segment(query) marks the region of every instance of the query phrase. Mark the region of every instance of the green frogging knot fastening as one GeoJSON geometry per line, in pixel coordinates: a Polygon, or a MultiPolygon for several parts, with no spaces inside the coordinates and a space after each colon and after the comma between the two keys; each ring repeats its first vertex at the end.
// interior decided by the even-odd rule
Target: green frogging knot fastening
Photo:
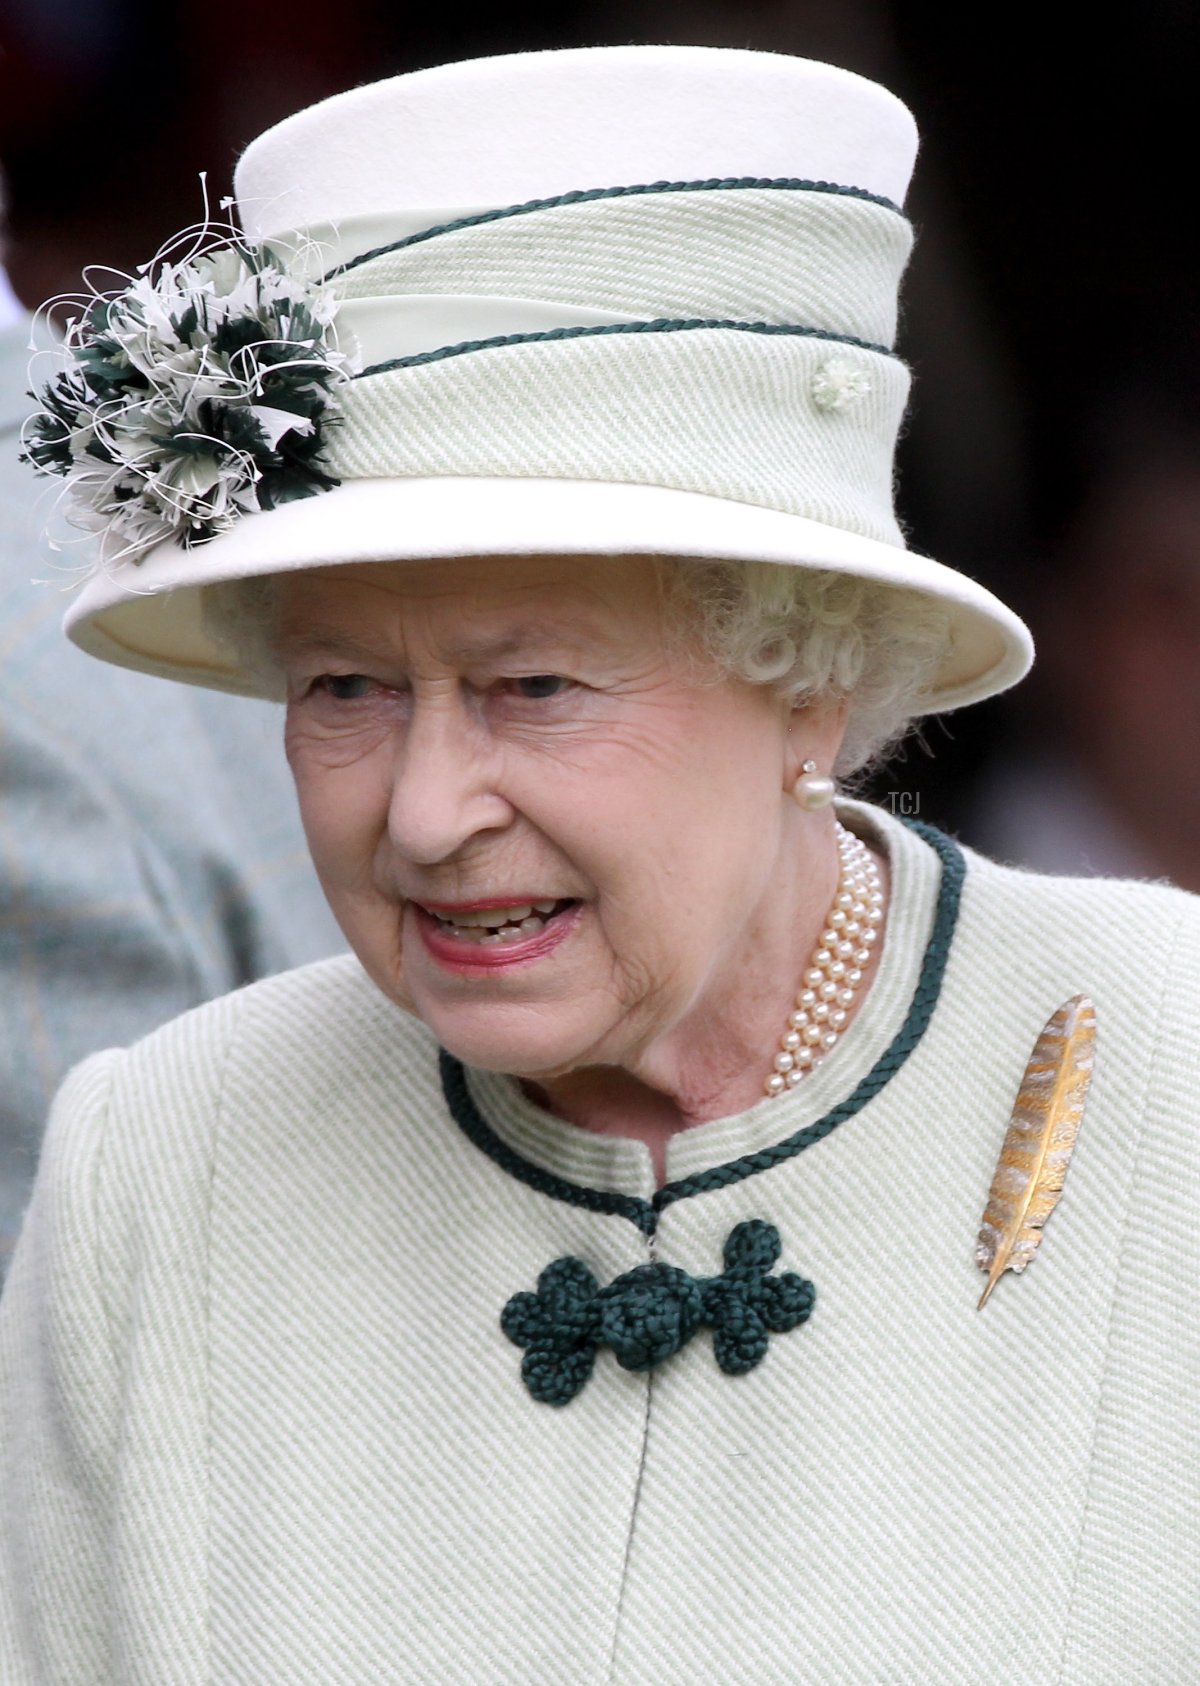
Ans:
{"type": "Polygon", "coordinates": [[[658,1262],[635,1267],[601,1290],[590,1268],[576,1256],[559,1257],[540,1273],[537,1291],[514,1294],[502,1311],[501,1326],[512,1342],[526,1349],[520,1373],[532,1396],[541,1402],[564,1406],[581,1391],[591,1374],[598,1346],[609,1346],[623,1369],[647,1372],[682,1348],[702,1325],[714,1329],[714,1354],[721,1371],[735,1376],[752,1370],[766,1354],[770,1334],[791,1331],[809,1318],[815,1299],[814,1284],[794,1273],[769,1276],[781,1253],[781,1239],[775,1225],[754,1218],[735,1226],[724,1245],[722,1275],[697,1279],[681,1268],[658,1262]]]}

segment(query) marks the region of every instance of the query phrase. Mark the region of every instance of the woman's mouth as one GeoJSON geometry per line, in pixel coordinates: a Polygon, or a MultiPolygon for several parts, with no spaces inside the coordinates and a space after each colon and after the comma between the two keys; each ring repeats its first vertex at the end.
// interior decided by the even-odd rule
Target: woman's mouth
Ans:
{"type": "Polygon", "coordinates": [[[449,911],[424,908],[437,922],[440,932],[467,945],[490,947],[524,941],[543,933],[551,921],[576,904],[572,899],[540,901],[504,907],[478,908],[449,911]]]}
{"type": "Polygon", "coordinates": [[[488,970],[536,959],[557,947],[577,922],[582,904],[576,899],[567,898],[459,907],[411,903],[426,950],[441,964],[455,969],[488,970]]]}

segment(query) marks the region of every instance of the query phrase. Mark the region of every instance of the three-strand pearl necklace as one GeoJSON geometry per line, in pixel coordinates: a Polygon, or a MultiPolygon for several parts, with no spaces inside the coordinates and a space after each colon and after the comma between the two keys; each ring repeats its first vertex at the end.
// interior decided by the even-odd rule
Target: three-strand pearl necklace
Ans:
{"type": "Polygon", "coordinates": [[[878,866],[861,840],[835,821],[840,864],[837,893],[815,951],[764,1086],[767,1096],[776,1096],[799,1083],[835,1045],[847,1021],[882,925],[884,898],[878,866]]]}

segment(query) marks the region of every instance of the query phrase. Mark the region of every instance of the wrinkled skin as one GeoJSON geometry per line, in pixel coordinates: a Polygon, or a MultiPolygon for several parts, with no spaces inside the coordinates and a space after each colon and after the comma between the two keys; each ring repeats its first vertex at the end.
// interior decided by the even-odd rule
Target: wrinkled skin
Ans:
{"type": "Polygon", "coordinates": [[[791,709],[767,688],[712,675],[670,651],[657,572],[643,559],[552,556],[344,566],[293,575],[284,581],[278,647],[288,678],[287,746],[315,864],[335,915],[369,975],[389,997],[420,1017],[450,1051],[469,1064],[513,1073],[559,1114],[594,1128],[642,1136],[654,1149],[675,1128],[753,1105],[837,881],[832,810],[804,813],[789,794],[806,756],[829,770],[845,723],[841,707],[791,709]],[[491,900],[577,899],[568,934],[548,954],[482,977],[447,969],[426,946],[414,906],[491,900]]]}

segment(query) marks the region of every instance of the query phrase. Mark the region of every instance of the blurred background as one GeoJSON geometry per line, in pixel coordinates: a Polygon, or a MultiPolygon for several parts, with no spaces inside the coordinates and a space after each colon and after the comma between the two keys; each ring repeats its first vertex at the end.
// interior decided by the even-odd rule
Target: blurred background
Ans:
{"type": "Polygon", "coordinates": [[[915,369],[914,403],[901,447],[900,502],[911,545],[979,578],[1028,618],[1040,648],[1035,674],[1010,696],[925,725],[920,739],[872,778],[866,795],[946,827],[998,857],[1045,868],[1167,877],[1200,892],[1200,473],[1192,130],[1200,14],[1191,0],[1144,0],[1107,29],[1078,7],[963,7],[881,0],[613,0],[490,8],[409,8],[387,0],[208,0],[0,0],[0,153],[9,186],[8,274],[26,306],[76,286],[84,263],[130,269],[201,212],[200,172],[206,170],[213,207],[230,188],[233,160],[252,137],[289,112],[362,81],[468,56],[564,46],[663,41],[772,49],[831,61],[887,83],[915,110],[924,140],[910,207],[918,229],[899,346],[915,369]]]}

